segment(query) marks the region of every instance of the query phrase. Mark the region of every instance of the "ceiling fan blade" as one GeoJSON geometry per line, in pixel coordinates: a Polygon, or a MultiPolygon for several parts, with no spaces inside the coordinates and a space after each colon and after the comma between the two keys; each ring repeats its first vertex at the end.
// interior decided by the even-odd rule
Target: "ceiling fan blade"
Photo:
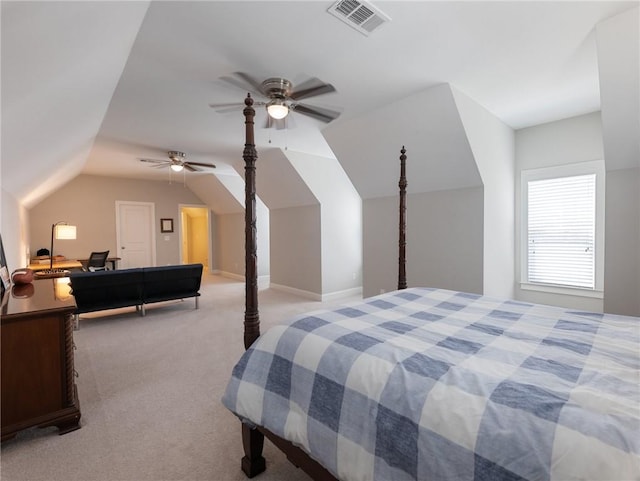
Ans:
{"type": "Polygon", "coordinates": [[[323,83],[316,78],[312,78],[301,85],[288,96],[294,100],[298,100],[334,92],[337,90],[332,85],[327,83],[323,83]]]}
{"type": "MultiPolygon", "coordinates": [[[[244,103],[226,103],[224,104],[209,104],[210,107],[214,109],[219,113],[223,113],[236,112],[244,108],[244,103]]],[[[254,101],[254,107],[266,105],[266,102],[258,101],[254,101]]]]}
{"type": "Polygon", "coordinates": [[[190,163],[184,162],[183,165],[184,169],[185,169],[191,172],[198,171],[200,171],[200,169],[193,167],[190,163]]]}
{"type": "Polygon", "coordinates": [[[209,163],[205,163],[189,161],[187,161],[184,163],[186,167],[186,165],[197,166],[212,168],[216,168],[216,165],[209,163]]]}
{"type": "Polygon", "coordinates": [[[148,159],[140,158],[139,160],[142,162],[153,163],[158,164],[162,163],[166,163],[168,161],[164,160],[148,159]]]}
{"type": "Polygon", "coordinates": [[[265,96],[262,90],[261,83],[248,74],[243,72],[233,72],[230,76],[226,76],[220,77],[220,79],[237,87],[243,90],[248,90],[255,94],[265,96]]]}
{"type": "Polygon", "coordinates": [[[233,108],[234,109],[236,109],[244,105],[244,103],[236,102],[232,103],[213,103],[209,104],[209,107],[221,111],[233,108]]]}
{"type": "Polygon", "coordinates": [[[328,123],[340,116],[340,112],[329,109],[297,103],[292,106],[294,111],[299,113],[316,119],[328,123]]]}

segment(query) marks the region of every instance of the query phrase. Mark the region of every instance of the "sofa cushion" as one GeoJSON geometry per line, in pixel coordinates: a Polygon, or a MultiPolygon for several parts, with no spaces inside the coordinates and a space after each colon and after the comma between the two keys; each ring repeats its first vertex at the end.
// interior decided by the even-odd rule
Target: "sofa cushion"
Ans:
{"type": "Polygon", "coordinates": [[[82,313],[114,308],[141,305],[143,301],[143,268],[134,268],[132,269],[92,272],[71,272],[70,277],[70,283],[77,307],[77,313],[82,313]]]}
{"type": "Polygon", "coordinates": [[[200,296],[199,292],[203,268],[203,264],[187,264],[185,265],[179,265],[152,267],[147,267],[143,268],[143,302],[146,303],[200,296]]]}

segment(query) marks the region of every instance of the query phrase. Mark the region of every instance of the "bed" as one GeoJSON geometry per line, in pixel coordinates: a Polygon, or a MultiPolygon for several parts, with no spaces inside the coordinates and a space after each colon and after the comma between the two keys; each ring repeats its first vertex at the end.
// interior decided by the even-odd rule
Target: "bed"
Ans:
{"type": "Polygon", "coordinates": [[[242,470],[251,478],[265,469],[262,447],[265,435],[287,454],[289,459],[317,480],[566,480],[571,479],[640,480],[640,318],[585,312],[435,288],[407,287],[404,277],[404,189],[406,185],[403,147],[401,161],[399,287],[396,291],[346,304],[336,309],[320,310],[299,316],[260,335],[258,314],[255,233],[255,159],[252,98],[245,99],[246,261],[245,353],[235,366],[222,401],[241,421],[244,451],[242,470]]]}

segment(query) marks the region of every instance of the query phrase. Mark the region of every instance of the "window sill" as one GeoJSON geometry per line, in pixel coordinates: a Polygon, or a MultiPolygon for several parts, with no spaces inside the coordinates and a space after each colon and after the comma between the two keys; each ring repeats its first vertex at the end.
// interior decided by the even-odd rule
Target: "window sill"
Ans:
{"type": "Polygon", "coordinates": [[[597,290],[578,288],[555,286],[543,284],[536,284],[521,282],[519,287],[523,290],[528,290],[563,295],[581,297],[585,297],[599,299],[603,299],[604,295],[603,291],[597,290]]]}

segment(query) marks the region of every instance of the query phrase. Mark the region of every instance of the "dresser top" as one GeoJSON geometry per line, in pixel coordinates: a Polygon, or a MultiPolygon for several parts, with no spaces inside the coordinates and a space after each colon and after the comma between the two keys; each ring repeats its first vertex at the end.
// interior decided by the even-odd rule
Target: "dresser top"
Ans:
{"type": "Polygon", "coordinates": [[[55,278],[36,280],[29,284],[23,285],[13,285],[4,294],[2,298],[2,307],[1,316],[3,321],[9,319],[36,312],[66,310],[73,310],[76,306],[74,297],[70,294],[69,279],[67,276],[62,278],[55,278]]]}

